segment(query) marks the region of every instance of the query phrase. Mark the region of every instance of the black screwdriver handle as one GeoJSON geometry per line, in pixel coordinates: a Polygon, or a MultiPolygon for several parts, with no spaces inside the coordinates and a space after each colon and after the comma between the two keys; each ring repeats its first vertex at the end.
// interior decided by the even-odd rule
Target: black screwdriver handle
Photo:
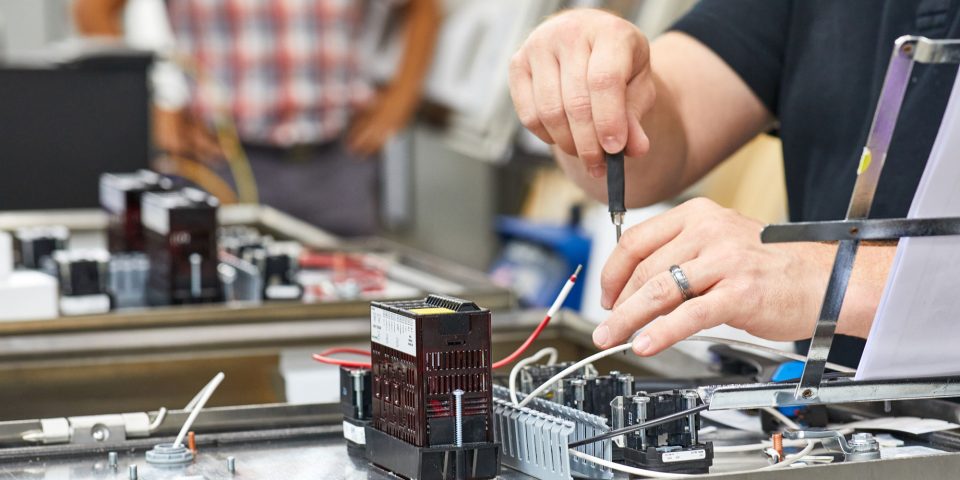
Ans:
{"type": "Polygon", "coordinates": [[[625,204],[625,184],[624,161],[624,155],[622,151],[615,154],[605,154],[607,170],[608,203],[609,213],[622,213],[626,211],[625,204]]]}

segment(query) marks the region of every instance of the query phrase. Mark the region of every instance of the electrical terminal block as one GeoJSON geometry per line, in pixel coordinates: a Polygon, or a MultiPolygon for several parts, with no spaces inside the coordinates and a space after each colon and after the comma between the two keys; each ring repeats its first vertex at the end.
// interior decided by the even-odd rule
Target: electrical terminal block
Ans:
{"type": "Polygon", "coordinates": [[[351,455],[363,456],[366,448],[365,429],[370,423],[372,416],[372,377],[370,369],[340,367],[340,404],[343,417],[343,434],[347,443],[348,451],[351,455]]]}
{"type": "Polygon", "coordinates": [[[62,315],[82,315],[104,313],[109,312],[111,308],[111,299],[108,293],[108,283],[110,255],[106,250],[98,249],[90,250],[61,250],[53,252],[52,260],[60,288],[60,295],[59,306],[62,315]]]}
{"type": "MultiPolygon", "coordinates": [[[[692,413],[684,418],[627,434],[617,439],[614,460],[639,468],[670,473],[699,474],[708,473],[713,459],[713,442],[699,442],[700,413],[692,413]]],[[[638,424],[686,410],[703,404],[695,390],[673,390],[649,394],[640,391],[632,396],[617,397],[611,403],[613,421],[612,428],[617,429],[638,424]]]]}
{"type": "Polygon", "coordinates": [[[149,305],[171,305],[221,302],[224,296],[218,272],[217,215],[219,204],[217,199],[196,189],[186,188],[172,192],[145,192],[142,198],[142,221],[145,231],[145,244],[151,267],[148,279],[147,297],[149,305]]]}
{"type": "Polygon", "coordinates": [[[107,230],[108,248],[111,253],[132,252],[142,252],[145,247],[143,226],[141,220],[141,207],[142,197],[145,192],[170,191],[174,186],[170,179],[148,170],[140,170],[132,173],[106,173],[101,175],[99,182],[99,196],[101,205],[108,215],[108,226],[107,230]]]}

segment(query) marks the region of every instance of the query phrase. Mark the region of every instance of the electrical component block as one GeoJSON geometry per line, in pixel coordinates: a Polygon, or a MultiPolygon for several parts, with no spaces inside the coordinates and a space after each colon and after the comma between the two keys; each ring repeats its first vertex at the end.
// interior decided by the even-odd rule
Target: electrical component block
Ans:
{"type": "Polygon", "coordinates": [[[366,429],[367,457],[372,464],[395,475],[415,479],[494,478],[500,473],[500,448],[494,438],[490,349],[491,327],[490,311],[464,300],[432,294],[424,300],[371,303],[372,423],[366,429]]]}
{"type": "Polygon", "coordinates": [[[62,226],[39,226],[18,228],[15,232],[14,253],[15,263],[25,269],[34,270],[43,270],[50,267],[46,263],[54,251],[66,249],[69,239],[69,230],[62,226]]]}
{"type": "Polygon", "coordinates": [[[343,416],[343,433],[350,454],[362,456],[366,448],[365,429],[370,423],[372,412],[372,377],[370,369],[340,367],[340,403],[343,416]]]}
{"type": "Polygon", "coordinates": [[[111,310],[111,300],[108,293],[107,280],[109,273],[110,254],[106,250],[95,249],[93,250],[61,250],[54,252],[52,257],[60,288],[60,312],[65,316],[105,313],[111,310]]]}
{"type": "Polygon", "coordinates": [[[147,192],[142,195],[142,220],[145,231],[145,244],[151,267],[148,280],[147,291],[148,304],[155,305],[205,303],[222,302],[223,293],[218,273],[217,226],[217,214],[219,203],[216,198],[198,190],[187,188],[173,192],[147,192]]]}
{"type": "Polygon", "coordinates": [[[144,233],[141,218],[141,203],[144,192],[170,191],[173,185],[171,180],[149,170],[140,170],[133,173],[106,173],[101,175],[99,185],[100,204],[108,214],[108,248],[111,253],[130,252],[142,252],[144,248],[144,233]]]}
{"type": "MultiPolygon", "coordinates": [[[[589,478],[613,479],[613,471],[570,455],[568,445],[573,442],[610,432],[610,428],[604,418],[540,398],[533,399],[526,407],[515,407],[509,400],[509,389],[495,385],[494,390],[496,405],[497,439],[503,446],[503,463],[509,467],[540,479],[552,479],[569,478],[573,474],[589,478]],[[568,425],[573,428],[568,432],[560,425],[568,425]]],[[[612,442],[608,439],[577,448],[579,451],[608,460],[612,459],[612,442]]]]}
{"type": "MultiPolygon", "coordinates": [[[[614,459],[635,467],[663,472],[695,474],[708,473],[713,459],[713,442],[700,443],[698,439],[700,416],[698,412],[677,420],[624,435],[616,440],[618,447],[614,449],[614,459]]],[[[611,403],[614,429],[638,424],[695,407],[703,403],[695,390],[674,390],[649,394],[641,392],[629,397],[617,397],[611,403]]]]}

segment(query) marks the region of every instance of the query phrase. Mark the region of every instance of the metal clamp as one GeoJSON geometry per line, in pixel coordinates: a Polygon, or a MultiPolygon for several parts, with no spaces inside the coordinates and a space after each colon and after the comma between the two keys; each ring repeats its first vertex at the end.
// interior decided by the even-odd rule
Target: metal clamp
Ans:
{"type": "Polygon", "coordinates": [[[848,442],[840,432],[831,430],[802,430],[800,431],[787,431],[783,433],[784,438],[796,440],[797,439],[820,440],[823,447],[829,451],[838,452],[844,454],[844,461],[851,462],[879,459],[880,455],[879,443],[870,433],[855,433],[848,442]]]}

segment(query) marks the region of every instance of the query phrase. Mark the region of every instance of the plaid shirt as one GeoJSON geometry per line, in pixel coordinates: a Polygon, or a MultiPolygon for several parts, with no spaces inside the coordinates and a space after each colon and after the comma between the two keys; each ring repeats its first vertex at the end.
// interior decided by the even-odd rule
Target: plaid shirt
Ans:
{"type": "Polygon", "coordinates": [[[325,142],[337,137],[346,129],[353,109],[370,97],[370,87],[361,79],[356,44],[361,17],[361,2],[354,0],[168,0],[170,21],[177,43],[177,51],[191,60],[197,72],[191,76],[192,107],[200,117],[212,122],[218,112],[229,112],[236,123],[241,139],[246,142],[278,146],[325,142]]]}

